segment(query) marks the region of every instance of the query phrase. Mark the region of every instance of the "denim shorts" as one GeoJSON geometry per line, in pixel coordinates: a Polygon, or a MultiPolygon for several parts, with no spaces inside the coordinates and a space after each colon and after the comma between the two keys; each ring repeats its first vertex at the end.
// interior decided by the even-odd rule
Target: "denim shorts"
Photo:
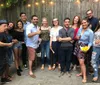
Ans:
{"type": "Polygon", "coordinates": [[[22,49],[22,44],[23,43],[19,42],[15,44],[14,44],[13,48],[16,49],[14,48],[21,49],[22,49]]]}

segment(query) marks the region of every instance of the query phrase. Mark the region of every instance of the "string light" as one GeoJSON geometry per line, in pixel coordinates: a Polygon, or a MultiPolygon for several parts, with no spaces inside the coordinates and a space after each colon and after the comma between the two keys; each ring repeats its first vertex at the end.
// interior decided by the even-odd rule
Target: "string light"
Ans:
{"type": "Polygon", "coordinates": [[[100,0],[95,0],[93,1],[98,2],[100,0]]]}
{"type": "Polygon", "coordinates": [[[5,6],[3,5],[5,4],[1,4],[1,7],[5,6]]]}
{"type": "Polygon", "coordinates": [[[6,3],[6,5],[9,5],[9,3],[6,3]]]}
{"type": "Polygon", "coordinates": [[[79,4],[80,4],[80,0],[77,0],[76,3],[79,4]]]}
{"type": "Polygon", "coordinates": [[[35,2],[35,5],[38,6],[40,4],[37,2],[35,2]]]}
{"type": "Polygon", "coordinates": [[[43,5],[45,2],[45,0],[42,0],[43,5]]]}
{"type": "Polygon", "coordinates": [[[54,5],[54,2],[52,1],[50,1],[50,5],[54,5]]]}
{"type": "Polygon", "coordinates": [[[31,6],[31,4],[26,5],[30,8],[31,6]]]}

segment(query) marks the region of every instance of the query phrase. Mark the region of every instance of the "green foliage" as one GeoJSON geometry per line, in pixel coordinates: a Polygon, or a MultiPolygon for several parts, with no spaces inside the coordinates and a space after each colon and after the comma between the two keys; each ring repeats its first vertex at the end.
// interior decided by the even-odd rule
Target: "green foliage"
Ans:
{"type": "Polygon", "coordinates": [[[17,4],[23,3],[27,1],[28,0],[3,0],[4,6],[3,8],[8,8],[17,4]]]}

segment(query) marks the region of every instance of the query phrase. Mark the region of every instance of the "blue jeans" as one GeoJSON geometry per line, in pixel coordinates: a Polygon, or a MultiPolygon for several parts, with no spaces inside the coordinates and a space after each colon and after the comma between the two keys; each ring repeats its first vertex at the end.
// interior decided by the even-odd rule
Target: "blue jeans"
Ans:
{"type": "Polygon", "coordinates": [[[49,41],[42,41],[41,44],[41,56],[42,64],[44,64],[45,56],[46,53],[47,61],[48,65],[50,65],[50,45],[49,41]]]}
{"type": "Polygon", "coordinates": [[[93,47],[92,57],[91,61],[94,71],[94,77],[98,77],[98,64],[99,66],[98,62],[100,54],[100,47],[93,47]]]}

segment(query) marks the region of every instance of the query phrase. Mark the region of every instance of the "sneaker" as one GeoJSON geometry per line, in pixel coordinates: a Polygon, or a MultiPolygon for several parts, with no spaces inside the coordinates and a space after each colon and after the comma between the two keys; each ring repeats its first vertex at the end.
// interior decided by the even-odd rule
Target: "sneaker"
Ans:
{"type": "Polygon", "coordinates": [[[17,69],[17,75],[20,76],[21,76],[21,73],[19,69],[17,69]]]}
{"type": "Polygon", "coordinates": [[[71,73],[70,72],[66,72],[66,75],[69,77],[71,77],[71,73]]]}
{"type": "Polygon", "coordinates": [[[59,76],[60,77],[64,75],[64,72],[61,72],[59,76]]]}
{"type": "Polygon", "coordinates": [[[1,82],[3,83],[7,83],[11,82],[11,80],[6,78],[1,78],[1,82]]]}
{"type": "Polygon", "coordinates": [[[24,68],[27,69],[28,69],[27,65],[25,63],[24,68]]]}

